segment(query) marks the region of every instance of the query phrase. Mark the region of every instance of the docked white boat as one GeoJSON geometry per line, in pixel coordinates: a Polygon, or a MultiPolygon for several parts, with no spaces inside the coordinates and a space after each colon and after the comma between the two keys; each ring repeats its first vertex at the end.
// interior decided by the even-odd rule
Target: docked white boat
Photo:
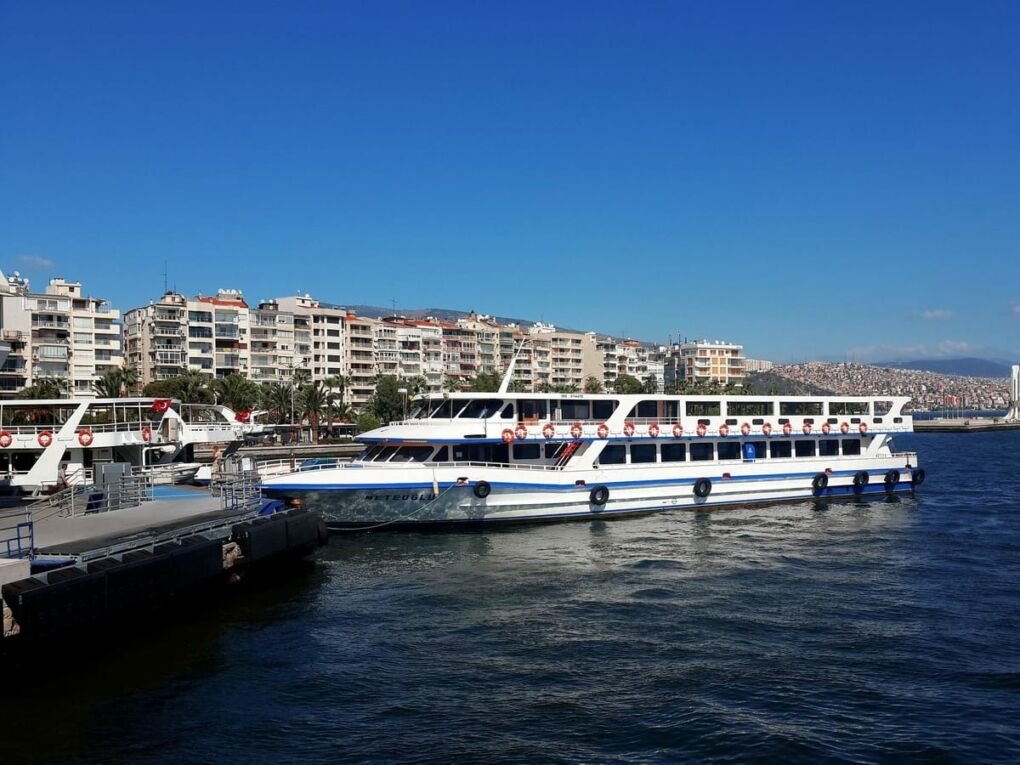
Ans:
{"type": "Polygon", "coordinates": [[[193,459],[193,446],[200,443],[240,443],[251,426],[238,420],[234,412],[226,407],[203,405],[182,405],[179,401],[162,398],[95,398],[80,400],[39,400],[17,399],[0,401],[0,484],[6,491],[28,496],[36,496],[68,485],[92,483],[99,467],[107,463],[128,463],[138,472],[150,473],[155,483],[177,483],[193,477],[199,466],[193,459]]]}
{"type": "Polygon", "coordinates": [[[823,498],[881,496],[910,492],[925,479],[914,453],[893,451],[892,436],[912,431],[912,418],[902,412],[908,398],[623,395],[499,393],[434,394],[417,400],[412,416],[361,435],[366,450],[356,461],[339,465],[318,465],[263,480],[265,495],[303,504],[323,514],[332,528],[513,522],[614,517],[671,509],[693,509],[823,498]]]}

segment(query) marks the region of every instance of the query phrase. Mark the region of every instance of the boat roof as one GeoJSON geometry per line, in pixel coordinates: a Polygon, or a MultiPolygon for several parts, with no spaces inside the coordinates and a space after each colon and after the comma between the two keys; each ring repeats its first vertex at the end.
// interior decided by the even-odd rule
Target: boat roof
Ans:
{"type": "Polygon", "coordinates": [[[869,401],[873,400],[892,401],[909,401],[909,396],[883,395],[848,395],[840,394],[806,395],[758,394],[751,393],[733,394],[675,394],[653,393],[580,393],[481,392],[430,392],[416,395],[413,400],[433,400],[452,399],[457,400],[476,399],[491,399],[500,400],[517,399],[540,400],[637,400],[751,400],[760,401],[769,400],[800,401],[806,402],[831,400],[846,401],[869,401]]]}
{"type": "Polygon", "coordinates": [[[151,406],[157,400],[171,401],[173,403],[179,403],[178,399],[171,399],[164,397],[117,397],[115,398],[48,399],[22,399],[16,398],[0,400],[0,406],[79,406],[83,404],[111,404],[130,405],[135,404],[151,406]]]}

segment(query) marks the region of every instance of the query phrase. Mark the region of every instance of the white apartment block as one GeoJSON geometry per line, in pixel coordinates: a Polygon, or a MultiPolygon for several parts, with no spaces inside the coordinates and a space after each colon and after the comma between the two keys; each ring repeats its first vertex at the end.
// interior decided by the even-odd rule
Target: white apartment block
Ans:
{"type": "Polygon", "coordinates": [[[52,278],[43,293],[31,293],[28,282],[16,273],[8,278],[0,272],[0,325],[3,341],[10,349],[0,369],[0,394],[12,395],[26,386],[36,384],[47,378],[57,378],[66,381],[68,393],[75,398],[95,397],[95,384],[105,372],[122,365],[120,313],[105,300],[83,295],[81,282],[68,282],[61,278],[52,278]]]}
{"type": "Polygon", "coordinates": [[[249,317],[249,359],[249,378],[261,384],[289,382],[295,365],[295,337],[294,316],[292,312],[281,309],[276,300],[260,301],[257,307],[250,310],[249,317]]]}
{"type": "Polygon", "coordinates": [[[293,348],[290,362],[283,361],[282,373],[288,380],[292,377],[294,369],[307,369],[312,380],[319,381],[349,375],[349,352],[348,319],[350,315],[346,308],[323,302],[306,294],[302,296],[281,297],[273,301],[281,311],[289,312],[293,318],[293,348]]]}

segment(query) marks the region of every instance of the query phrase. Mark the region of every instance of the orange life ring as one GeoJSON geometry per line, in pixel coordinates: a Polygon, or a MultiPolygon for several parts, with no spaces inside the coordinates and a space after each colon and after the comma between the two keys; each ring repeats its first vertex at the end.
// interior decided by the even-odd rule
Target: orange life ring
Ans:
{"type": "Polygon", "coordinates": [[[859,426],[859,431],[861,435],[865,435],[867,432],[868,428],[867,424],[862,422],[859,426]]]}
{"type": "Polygon", "coordinates": [[[509,444],[514,440],[514,431],[508,428],[507,428],[502,431],[501,436],[503,442],[509,444]]]}
{"type": "Polygon", "coordinates": [[[657,423],[651,423],[648,428],[648,435],[653,438],[658,437],[660,433],[660,429],[657,423]]]}
{"type": "Polygon", "coordinates": [[[578,422],[576,422],[571,425],[570,429],[570,433],[573,438],[580,438],[583,432],[582,425],[578,422]]]}
{"type": "Polygon", "coordinates": [[[635,427],[633,421],[626,421],[624,425],[623,432],[625,436],[629,438],[633,436],[635,431],[635,427]]]}
{"type": "Polygon", "coordinates": [[[83,430],[78,433],[78,440],[81,445],[85,447],[90,446],[94,439],[93,433],[89,430],[83,430]]]}
{"type": "Polygon", "coordinates": [[[784,436],[789,436],[792,431],[792,425],[788,422],[783,424],[783,428],[782,428],[784,436]]]}
{"type": "Polygon", "coordinates": [[[52,432],[48,431],[43,431],[38,434],[37,439],[39,445],[43,447],[48,447],[52,443],[53,437],[52,432]]]}
{"type": "Polygon", "coordinates": [[[597,429],[597,434],[600,439],[604,439],[608,437],[609,433],[609,429],[606,423],[601,423],[597,429]]]}
{"type": "Polygon", "coordinates": [[[699,423],[696,429],[696,432],[699,437],[704,437],[707,431],[707,429],[704,423],[699,423]]]}
{"type": "Polygon", "coordinates": [[[682,424],[677,423],[673,425],[672,430],[673,435],[675,438],[679,438],[683,436],[683,432],[684,430],[682,424]]]}
{"type": "Polygon", "coordinates": [[[802,431],[804,435],[808,435],[811,433],[812,427],[810,423],[805,422],[802,427],[802,431]]]}
{"type": "Polygon", "coordinates": [[[762,425],[762,431],[765,436],[770,436],[772,431],[772,427],[770,423],[767,422],[762,425]]]}
{"type": "Polygon", "coordinates": [[[524,424],[518,424],[515,430],[515,434],[516,438],[523,440],[527,438],[528,434],[528,430],[524,424]]]}
{"type": "Polygon", "coordinates": [[[750,424],[745,422],[741,426],[741,433],[743,436],[747,436],[750,434],[751,428],[750,424]]]}
{"type": "Polygon", "coordinates": [[[724,423],[719,426],[719,435],[723,437],[728,436],[729,430],[729,426],[724,423]]]}
{"type": "Polygon", "coordinates": [[[143,440],[147,442],[151,440],[152,432],[150,426],[143,426],[141,430],[141,436],[143,440]]]}
{"type": "Polygon", "coordinates": [[[551,439],[555,434],[555,428],[552,423],[547,423],[542,430],[543,436],[547,439],[551,439]]]}
{"type": "Polygon", "coordinates": [[[843,434],[847,434],[849,431],[849,425],[848,423],[844,421],[840,426],[840,432],[843,434]]]}
{"type": "Polygon", "coordinates": [[[831,430],[831,425],[827,422],[822,424],[822,430],[823,434],[829,434],[831,430]]]}
{"type": "Polygon", "coordinates": [[[13,441],[13,436],[7,431],[0,431],[0,447],[5,448],[9,447],[13,441]]]}

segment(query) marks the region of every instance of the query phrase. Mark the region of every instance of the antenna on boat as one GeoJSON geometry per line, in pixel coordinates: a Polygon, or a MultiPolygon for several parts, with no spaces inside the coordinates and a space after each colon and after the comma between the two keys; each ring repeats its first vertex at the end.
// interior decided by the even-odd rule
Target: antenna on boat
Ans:
{"type": "Polygon", "coordinates": [[[500,385],[498,392],[503,393],[508,392],[516,362],[518,357],[527,344],[527,339],[524,338],[512,357],[509,363],[500,385]]]}

